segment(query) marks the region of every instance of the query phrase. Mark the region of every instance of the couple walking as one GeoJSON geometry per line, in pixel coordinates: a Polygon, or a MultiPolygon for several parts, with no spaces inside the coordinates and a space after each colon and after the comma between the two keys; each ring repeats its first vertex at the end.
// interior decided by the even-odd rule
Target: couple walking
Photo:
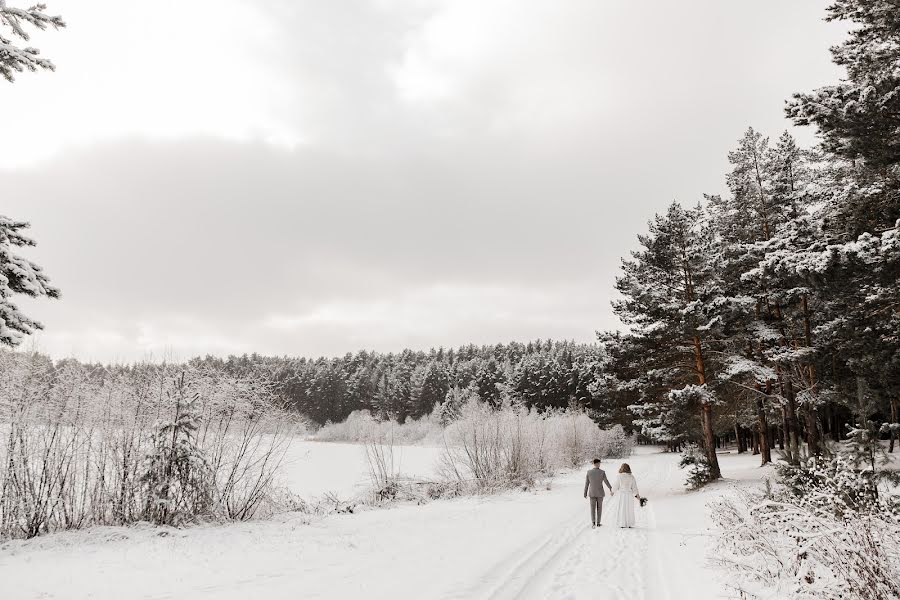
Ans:
{"type": "Polygon", "coordinates": [[[593,459],[593,468],[588,470],[585,481],[584,496],[590,500],[591,521],[594,528],[601,525],[601,517],[605,493],[603,487],[604,483],[614,498],[618,494],[613,508],[616,524],[620,527],[633,527],[635,523],[634,503],[641,500],[636,482],[630,467],[627,463],[623,463],[620,468],[615,486],[611,485],[605,471],[600,468],[600,459],[593,459]]]}

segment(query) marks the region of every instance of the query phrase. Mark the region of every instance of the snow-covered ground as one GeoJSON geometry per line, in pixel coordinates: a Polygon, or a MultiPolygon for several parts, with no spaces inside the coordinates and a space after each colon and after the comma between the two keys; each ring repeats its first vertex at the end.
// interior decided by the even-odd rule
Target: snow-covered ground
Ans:
{"type": "MultiPolygon", "coordinates": [[[[754,485],[767,471],[758,467],[758,456],[725,454],[720,457],[727,480],[692,494],[683,490],[684,472],[677,468],[678,456],[643,447],[629,461],[649,504],[638,512],[638,528],[623,531],[608,524],[594,531],[590,528],[587,502],[582,499],[583,471],[557,477],[550,490],[443,501],[313,519],[291,514],[269,521],[176,530],[145,527],[96,529],[8,543],[0,547],[0,599],[210,599],[379,598],[452,599],[506,598],[707,599],[728,597],[722,574],[706,565],[710,534],[705,505],[712,497],[736,485],[754,485]]],[[[316,443],[309,448],[309,459],[318,460],[317,453],[345,453],[346,461],[335,458],[330,467],[343,473],[323,481],[327,489],[351,491],[360,463],[352,465],[353,453],[344,445],[316,443]]],[[[312,485],[298,464],[290,473],[305,485],[312,485]]],[[[615,472],[621,461],[606,463],[605,469],[615,472]]]]}
{"type": "MultiPolygon", "coordinates": [[[[330,492],[344,501],[364,491],[370,482],[369,467],[366,457],[364,444],[357,444],[304,441],[298,441],[291,444],[282,466],[282,475],[280,483],[305,498],[319,497],[330,492]]],[[[395,470],[405,475],[424,478],[433,477],[442,448],[426,446],[395,446],[393,450],[395,470]]]]}

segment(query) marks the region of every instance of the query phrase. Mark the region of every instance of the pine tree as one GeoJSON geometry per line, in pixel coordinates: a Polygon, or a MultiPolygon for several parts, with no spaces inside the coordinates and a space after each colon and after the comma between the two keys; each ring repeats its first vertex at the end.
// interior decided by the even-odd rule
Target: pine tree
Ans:
{"type": "Polygon", "coordinates": [[[23,314],[12,300],[14,295],[19,294],[31,297],[39,297],[60,298],[60,291],[51,285],[48,278],[39,266],[15,253],[16,248],[34,246],[35,242],[21,232],[29,226],[27,222],[15,221],[0,215],[0,346],[17,347],[22,341],[23,337],[43,328],[41,324],[23,314]]]}
{"type": "Polygon", "coordinates": [[[417,368],[421,373],[421,381],[413,386],[414,394],[417,400],[417,409],[413,416],[417,417],[430,413],[433,409],[444,401],[450,388],[448,375],[445,367],[437,361],[430,361],[426,366],[417,368]]]}
{"type": "Polygon", "coordinates": [[[660,362],[672,372],[672,383],[686,392],[667,395],[669,405],[690,407],[701,416],[704,446],[712,480],[721,476],[715,450],[714,405],[717,401],[713,389],[714,368],[708,354],[709,344],[716,337],[718,324],[712,313],[712,302],[718,294],[716,275],[711,258],[710,237],[700,209],[687,210],[673,202],[665,215],[658,215],[649,225],[649,234],[637,236],[643,249],[632,252],[632,259],[623,261],[623,275],[616,280],[616,287],[624,298],[614,303],[614,311],[648,350],[661,358],[660,362]]]}
{"type": "MultiPolygon", "coordinates": [[[[896,331],[900,330],[900,268],[896,249],[900,244],[900,97],[900,11],[894,0],[834,0],[827,9],[827,20],[853,23],[845,42],[831,49],[833,61],[847,70],[847,78],[835,85],[796,95],[786,112],[798,125],[815,125],[822,139],[823,166],[816,171],[815,216],[820,232],[815,241],[781,261],[781,269],[805,281],[810,290],[809,301],[819,300],[819,325],[815,330],[817,353],[831,377],[821,391],[852,407],[852,389],[860,382],[888,399],[892,408],[900,393],[896,372],[900,353],[896,331]]],[[[809,379],[816,382],[816,373],[811,364],[809,379]]]]}
{"type": "Polygon", "coordinates": [[[55,66],[50,60],[40,57],[38,49],[28,46],[22,47],[13,42],[15,37],[27,43],[30,39],[27,25],[42,31],[52,26],[55,30],[66,26],[61,16],[53,16],[45,14],[46,4],[37,4],[26,9],[22,9],[8,6],[6,0],[0,0],[0,74],[9,82],[14,82],[14,74],[26,71],[34,72],[40,69],[55,70],[55,66]],[[9,31],[12,37],[4,36],[5,29],[9,31]]]}
{"type": "Polygon", "coordinates": [[[834,62],[847,70],[847,79],[838,84],[820,88],[810,93],[795,94],[794,99],[787,107],[787,113],[799,125],[815,124],[822,136],[825,150],[848,160],[861,159],[874,168],[896,165],[900,160],[900,71],[896,68],[900,61],[900,12],[896,0],[834,0],[827,10],[826,21],[850,21],[853,26],[846,41],[831,50],[834,62]]]}
{"type": "Polygon", "coordinates": [[[197,441],[197,434],[201,421],[197,408],[200,393],[192,389],[183,372],[174,382],[172,388],[167,393],[174,410],[173,420],[158,423],[151,439],[151,450],[146,458],[141,480],[145,497],[145,517],[155,524],[177,525],[186,520],[204,515],[210,508],[213,498],[214,481],[209,464],[197,441]]]}

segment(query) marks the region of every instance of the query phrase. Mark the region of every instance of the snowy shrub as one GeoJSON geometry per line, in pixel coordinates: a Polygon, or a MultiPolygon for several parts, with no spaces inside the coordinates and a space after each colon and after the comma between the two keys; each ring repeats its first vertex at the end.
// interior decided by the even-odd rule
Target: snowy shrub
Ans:
{"type": "Polygon", "coordinates": [[[793,500],[818,515],[842,518],[846,515],[881,513],[887,512],[900,516],[900,495],[893,493],[900,480],[900,473],[890,467],[891,461],[879,440],[879,428],[871,421],[864,426],[851,427],[848,440],[839,453],[826,457],[802,457],[799,464],[782,463],[776,466],[780,487],[783,494],[789,494],[793,500]]]}
{"type": "MultiPolygon", "coordinates": [[[[495,410],[486,403],[479,401],[472,401],[461,407],[459,416],[446,430],[446,443],[441,472],[449,479],[474,482],[479,487],[505,487],[533,483],[535,474],[526,455],[528,448],[524,438],[528,435],[528,411],[522,407],[507,406],[504,410],[495,410]]],[[[533,449],[540,453],[540,448],[533,449]]],[[[541,462],[539,458],[534,464],[541,462]]]]}
{"type": "Polygon", "coordinates": [[[598,455],[604,458],[625,458],[632,454],[634,443],[634,437],[626,434],[622,426],[617,424],[607,430],[602,430],[600,440],[598,455]]]}
{"type": "Polygon", "coordinates": [[[714,520],[722,532],[716,548],[715,559],[740,576],[740,589],[766,597],[792,598],[800,600],[879,600],[900,597],[900,520],[889,513],[852,513],[840,518],[819,514],[808,507],[791,501],[770,499],[759,494],[742,497],[724,497],[711,507],[714,520]]]}
{"type": "Polygon", "coordinates": [[[453,387],[449,389],[443,402],[439,408],[440,422],[443,426],[447,426],[460,417],[463,408],[468,402],[479,399],[478,394],[473,385],[465,388],[453,387]]]}
{"type": "Polygon", "coordinates": [[[900,505],[898,496],[879,490],[869,471],[855,468],[853,463],[844,456],[838,455],[831,460],[825,461],[812,458],[806,459],[799,465],[781,464],[776,467],[784,492],[791,495],[796,502],[815,514],[843,518],[844,514],[890,512],[900,515],[900,505]]]}
{"type": "Polygon", "coordinates": [[[549,424],[556,424],[557,428],[556,437],[565,458],[565,466],[576,467],[592,459],[593,455],[598,455],[606,449],[600,449],[605,445],[601,438],[601,432],[597,425],[582,411],[568,411],[562,416],[547,415],[544,420],[549,424]]]}
{"type": "Polygon", "coordinates": [[[368,468],[375,495],[377,501],[383,501],[395,498],[397,494],[397,481],[399,474],[395,459],[393,442],[370,441],[365,444],[365,451],[368,468]]]}
{"type": "Polygon", "coordinates": [[[402,424],[391,420],[380,420],[375,418],[370,411],[365,409],[352,412],[345,421],[338,423],[327,423],[317,431],[313,439],[320,441],[337,442],[368,443],[373,441],[386,442],[390,440],[392,444],[405,445],[421,443],[440,444],[442,431],[440,407],[436,407],[433,412],[418,419],[407,418],[402,424]]]}
{"type": "Polygon", "coordinates": [[[112,372],[64,362],[56,365],[40,355],[0,352],[0,481],[0,538],[31,537],[52,531],[98,525],[128,524],[143,519],[171,523],[203,518],[245,519],[278,509],[273,482],[297,421],[276,406],[271,384],[263,377],[234,377],[208,369],[161,365],[138,365],[112,372]]]}
{"type": "Polygon", "coordinates": [[[174,414],[172,420],[159,421],[152,434],[150,452],[147,456],[140,480],[143,487],[145,502],[145,519],[160,525],[179,525],[188,520],[209,514],[214,495],[212,488],[214,483],[210,468],[204,453],[197,443],[197,432],[200,425],[200,417],[196,406],[199,396],[199,392],[187,390],[184,373],[174,383],[174,414]]]}
{"type": "Polygon", "coordinates": [[[717,559],[741,576],[741,590],[770,596],[774,587],[777,596],[804,600],[827,599],[871,600],[900,597],[900,498],[894,485],[896,473],[888,469],[880,469],[873,457],[880,445],[863,432],[869,428],[855,428],[853,440],[843,452],[828,459],[810,458],[797,465],[782,465],[777,468],[778,483],[766,492],[723,498],[712,506],[712,515],[722,532],[718,542],[717,559]]]}
{"type": "Polygon", "coordinates": [[[679,468],[688,468],[688,476],[685,484],[692,489],[698,489],[712,480],[711,473],[711,468],[705,453],[697,444],[690,444],[686,446],[679,463],[679,468]]]}
{"type": "Polygon", "coordinates": [[[445,450],[442,457],[441,474],[450,481],[470,483],[477,489],[503,488],[533,485],[539,477],[552,475],[560,469],[581,466],[594,457],[624,456],[630,453],[631,441],[620,427],[604,432],[582,411],[577,409],[541,412],[507,400],[497,409],[474,397],[461,407],[456,418],[445,430],[445,450]]]}

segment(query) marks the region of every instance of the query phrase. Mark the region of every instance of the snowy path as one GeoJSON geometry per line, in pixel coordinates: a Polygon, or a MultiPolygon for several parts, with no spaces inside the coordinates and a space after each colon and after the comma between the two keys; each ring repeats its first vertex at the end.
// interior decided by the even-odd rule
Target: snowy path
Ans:
{"type": "MultiPolygon", "coordinates": [[[[612,500],[608,495],[605,504],[605,524],[599,529],[590,529],[586,502],[573,506],[563,521],[549,527],[533,551],[523,548],[511,570],[502,563],[491,569],[492,577],[464,591],[458,598],[525,599],[569,600],[597,597],[598,592],[611,600],[641,600],[655,596],[650,584],[661,580],[662,568],[657,548],[650,548],[656,528],[655,503],[674,493],[680,496],[683,473],[675,465],[674,456],[638,456],[628,459],[635,469],[640,469],[642,494],[657,499],[646,507],[636,510],[637,525],[632,529],[621,529],[614,526],[608,509],[612,500]]],[[[583,472],[567,476],[558,487],[568,497],[576,497],[583,489],[583,472]]],[[[669,590],[665,589],[662,598],[667,598],[669,590]]],[[[610,464],[618,466],[618,460],[610,464]]]]}
{"type": "MultiPolygon", "coordinates": [[[[607,523],[596,531],[590,528],[587,502],[582,499],[583,471],[555,479],[551,490],[448,501],[330,517],[307,523],[299,515],[287,515],[280,520],[164,531],[151,528],[102,528],[0,545],[0,597],[5,600],[62,599],[209,600],[323,598],[498,600],[514,598],[564,600],[590,598],[673,600],[688,597],[700,600],[726,597],[718,573],[706,565],[708,538],[705,504],[713,496],[741,481],[731,480],[699,493],[683,492],[683,472],[677,469],[677,456],[644,450],[628,460],[650,505],[637,511],[638,527],[623,531],[607,523]]],[[[721,463],[726,474],[749,483],[762,475],[754,457],[724,455],[721,463]]],[[[621,461],[611,461],[603,467],[615,472],[621,461]]]]}

